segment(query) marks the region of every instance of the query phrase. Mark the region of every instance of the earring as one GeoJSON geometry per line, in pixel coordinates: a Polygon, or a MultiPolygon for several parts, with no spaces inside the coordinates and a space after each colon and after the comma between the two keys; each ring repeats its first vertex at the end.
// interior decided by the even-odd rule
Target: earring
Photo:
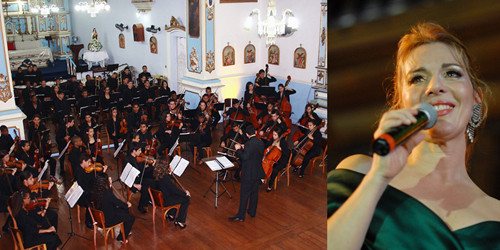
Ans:
{"type": "Polygon", "coordinates": [[[473,107],[471,119],[469,120],[467,128],[467,134],[471,144],[474,140],[474,137],[475,129],[478,128],[482,119],[482,115],[481,113],[482,107],[482,103],[475,103],[473,107]]]}

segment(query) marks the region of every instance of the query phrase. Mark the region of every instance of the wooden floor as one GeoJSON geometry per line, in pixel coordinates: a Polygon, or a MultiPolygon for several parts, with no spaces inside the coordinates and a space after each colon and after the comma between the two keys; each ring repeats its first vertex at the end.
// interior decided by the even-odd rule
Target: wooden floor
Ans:
{"type": "MultiPolygon", "coordinates": [[[[234,189],[231,182],[225,183],[228,190],[232,196],[232,200],[226,193],[218,199],[218,208],[214,207],[215,195],[209,192],[206,197],[202,196],[211,184],[215,176],[206,165],[194,166],[197,171],[189,167],[179,180],[192,195],[186,222],[187,228],[183,230],[174,227],[173,222],[167,221],[166,230],[163,230],[161,217],[157,215],[155,226],[152,220],[152,207],[148,206],[148,213],[143,215],[137,211],[138,193],[132,196],[132,213],[137,217],[128,244],[124,245],[113,239],[108,239],[108,249],[275,249],[326,249],[326,174],[322,174],[321,168],[315,167],[312,176],[307,168],[305,177],[301,179],[295,174],[290,173],[290,186],[286,187],[286,175],[281,176],[277,189],[267,194],[264,184],[260,186],[257,214],[255,218],[247,216],[245,222],[230,222],[227,218],[236,215],[239,204],[239,198],[240,182],[234,182],[234,189]]],[[[68,237],[70,230],[68,207],[64,199],[64,193],[71,184],[66,176],[65,183],[57,186],[57,193],[59,200],[53,205],[58,209],[59,219],[59,225],[58,234],[64,243],[68,237]]],[[[71,212],[73,219],[73,230],[78,234],[87,237],[90,241],[85,240],[79,237],[71,237],[64,249],[93,249],[93,231],[85,227],[83,208],[81,217],[82,223],[78,224],[76,217],[76,208],[72,208],[71,212]]],[[[1,249],[13,249],[12,237],[8,234],[3,233],[0,242],[1,249]]],[[[222,129],[220,124],[218,128],[214,133],[213,152],[217,152],[217,147],[222,129]]],[[[116,166],[116,161],[112,159],[113,148],[103,151],[109,165],[116,166]]],[[[104,249],[104,238],[101,231],[97,235],[97,249],[104,249]]],[[[108,174],[115,180],[119,177],[116,167],[115,170],[108,170],[108,174]]],[[[191,159],[189,152],[183,152],[183,158],[191,159]]],[[[115,189],[121,190],[120,183],[114,182],[115,189]]],[[[7,216],[0,216],[0,223],[4,223],[7,216]]]]}

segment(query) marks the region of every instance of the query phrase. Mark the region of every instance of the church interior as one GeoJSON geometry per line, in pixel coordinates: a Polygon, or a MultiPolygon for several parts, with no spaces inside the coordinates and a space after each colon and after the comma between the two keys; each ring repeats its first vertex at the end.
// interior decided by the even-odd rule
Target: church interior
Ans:
{"type": "Polygon", "coordinates": [[[38,225],[38,235],[53,237],[46,244],[48,249],[169,249],[299,248],[326,249],[326,191],[328,126],[328,57],[333,43],[328,39],[327,0],[239,0],[2,0],[2,59],[0,65],[0,154],[2,199],[0,221],[2,228],[0,243],[4,249],[23,249],[43,242],[26,231],[27,223],[15,215],[24,212],[43,219],[38,225]],[[108,175],[111,183],[106,189],[118,202],[130,220],[111,226],[103,204],[108,201],[98,195],[97,182],[108,175]],[[158,165],[171,167],[168,187],[185,196],[181,207],[165,210],[171,202],[163,187],[156,175],[166,174],[158,165]],[[252,179],[249,212],[240,215],[242,194],[247,192],[249,162],[257,161],[255,170],[266,175],[252,179]],[[29,187],[38,215],[17,199],[29,187]],[[248,155],[258,137],[260,151],[258,155],[248,155]],[[91,193],[84,184],[85,178],[92,178],[91,193]],[[87,194],[90,198],[88,204],[80,203],[87,194]],[[121,237],[124,232],[128,235],[125,241],[121,237]],[[51,199],[42,205],[41,199],[51,199]]]}

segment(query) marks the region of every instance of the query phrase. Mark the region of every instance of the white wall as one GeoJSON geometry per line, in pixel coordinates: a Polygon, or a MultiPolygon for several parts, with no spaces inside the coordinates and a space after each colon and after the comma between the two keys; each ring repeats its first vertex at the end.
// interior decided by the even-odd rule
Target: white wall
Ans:
{"type": "Polygon", "coordinates": [[[147,65],[149,71],[154,75],[158,74],[167,75],[166,67],[167,65],[166,31],[164,30],[165,24],[169,24],[171,16],[175,16],[184,26],[186,23],[186,2],[183,0],[176,0],[172,1],[160,0],[155,1],[153,7],[152,11],[138,17],[136,16],[137,10],[130,0],[107,0],[112,9],[107,13],[98,14],[96,18],[91,18],[89,14],[82,12],[77,12],[73,6],[82,0],[69,0],[71,16],[73,34],[80,38],[79,42],[85,45],[85,51],[90,40],[90,34],[95,26],[99,35],[99,39],[103,46],[107,51],[110,57],[109,63],[127,63],[141,71],[142,65],[147,65]],[[161,28],[161,31],[155,34],[158,42],[158,54],[154,54],[150,53],[149,40],[151,33],[145,30],[145,42],[133,42],[132,25],[142,23],[145,28],[151,25],[161,28]],[[129,26],[128,30],[123,31],[126,41],[126,49],[121,49],[118,45],[118,36],[120,32],[114,25],[119,23],[123,23],[129,26]]]}

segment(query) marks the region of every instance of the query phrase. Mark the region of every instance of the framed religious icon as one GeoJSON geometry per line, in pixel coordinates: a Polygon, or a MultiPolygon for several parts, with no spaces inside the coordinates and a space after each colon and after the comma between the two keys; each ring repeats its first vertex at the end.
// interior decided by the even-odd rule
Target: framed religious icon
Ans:
{"type": "Polygon", "coordinates": [[[251,63],[255,63],[255,46],[250,43],[245,47],[244,52],[244,63],[246,64],[251,63]]]}
{"type": "Polygon", "coordinates": [[[200,37],[200,7],[199,0],[188,0],[188,33],[190,37],[196,38],[200,37]]]}
{"type": "Polygon", "coordinates": [[[306,58],[307,54],[305,49],[302,47],[300,47],[296,49],[294,53],[294,60],[293,64],[295,68],[300,68],[305,69],[306,67],[306,58]]]}
{"type": "Polygon", "coordinates": [[[279,47],[275,45],[271,45],[268,50],[268,64],[280,65],[279,64],[279,60],[280,54],[279,47]]]}
{"type": "Polygon", "coordinates": [[[125,49],[125,38],[122,32],[121,34],[120,32],[119,37],[119,48],[125,49]]]}
{"type": "Polygon", "coordinates": [[[150,39],[150,49],[151,53],[156,54],[158,54],[157,41],[156,37],[152,36],[150,39]]]}
{"type": "Polygon", "coordinates": [[[230,66],[235,64],[235,52],[233,47],[228,44],[223,50],[223,66],[230,66]]]}
{"type": "Polygon", "coordinates": [[[133,33],[134,41],[141,42],[141,41],[145,41],[144,34],[144,28],[142,24],[134,24],[133,27],[133,33]]]}

